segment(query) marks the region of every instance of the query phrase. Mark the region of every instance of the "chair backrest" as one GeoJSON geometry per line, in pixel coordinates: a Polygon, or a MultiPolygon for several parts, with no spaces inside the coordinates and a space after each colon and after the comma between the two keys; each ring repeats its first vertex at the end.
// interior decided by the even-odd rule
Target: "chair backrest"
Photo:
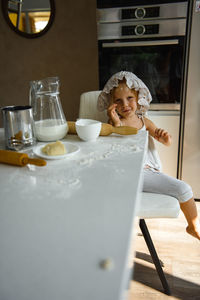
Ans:
{"type": "Polygon", "coordinates": [[[97,109],[97,100],[99,95],[101,91],[89,91],[91,92],[86,92],[82,94],[81,93],[80,99],[79,114],[79,118],[93,119],[96,120],[100,121],[104,123],[107,123],[108,117],[107,118],[107,113],[106,111],[100,112],[97,109]]]}

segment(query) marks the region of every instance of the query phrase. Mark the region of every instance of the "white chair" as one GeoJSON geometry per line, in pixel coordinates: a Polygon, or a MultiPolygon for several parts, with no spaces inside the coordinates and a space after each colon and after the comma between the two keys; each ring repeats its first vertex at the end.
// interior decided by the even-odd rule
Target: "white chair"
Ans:
{"type": "Polygon", "coordinates": [[[107,123],[107,115],[106,111],[100,112],[97,109],[97,100],[99,95],[101,91],[89,91],[91,92],[86,92],[82,94],[81,94],[80,98],[79,115],[80,118],[92,119],[103,122],[103,123],[107,123]]]}
{"type": "MultiPolygon", "coordinates": [[[[160,262],[146,224],[145,219],[156,218],[177,218],[180,211],[180,207],[178,201],[174,198],[170,196],[161,194],[141,192],[141,197],[140,204],[138,210],[137,215],[139,219],[139,225],[152,258],[153,262],[155,266],[163,287],[165,294],[169,295],[171,294],[170,289],[168,284],[160,262]]],[[[80,98],[79,118],[86,118],[98,120],[102,122],[107,122],[107,116],[106,112],[98,112],[97,107],[97,99],[100,91],[91,91],[82,94],[80,98]]]]}
{"type": "Polygon", "coordinates": [[[173,197],[167,195],[161,194],[142,192],[141,197],[140,205],[138,210],[137,215],[139,219],[139,225],[146,243],[150,253],[160,279],[164,290],[165,294],[169,295],[171,294],[169,286],[164,273],[159,259],[152,240],[147,226],[145,220],[145,219],[164,218],[177,218],[179,214],[180,210],[180,206],[178,200],[173,197]]]}

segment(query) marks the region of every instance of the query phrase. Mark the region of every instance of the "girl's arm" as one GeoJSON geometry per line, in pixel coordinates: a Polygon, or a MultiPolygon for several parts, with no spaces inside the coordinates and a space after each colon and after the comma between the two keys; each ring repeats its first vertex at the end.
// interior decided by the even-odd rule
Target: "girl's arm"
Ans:
{"type": "Polygon", "coordinates": [[[156,139],[158,141],[162,143],[167,146],[170,146],[172,141],[171,134],[170,136],[169,132],[163,129],[159,128],[157,128],[155,124],[150,120],[146,118],[144,118],[145,125],[147,130],[148,130],[150,135],[156,139]]]}
{"type": "Polygon", "coordinates": [[[119,127],[121,124],[120,118],[116,111],[117,104],[112,104],[108,107],[107,112],[107,114],[109,118],[108,123],[109,123],[114,126],[117,127],[119,127]]]}

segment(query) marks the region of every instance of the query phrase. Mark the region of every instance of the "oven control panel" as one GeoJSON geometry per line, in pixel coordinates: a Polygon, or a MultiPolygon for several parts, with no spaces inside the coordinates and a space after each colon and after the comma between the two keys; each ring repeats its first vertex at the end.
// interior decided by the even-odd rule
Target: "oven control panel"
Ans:
{"type": "Polygon", "coordinates": [[[159,24],[155,24],[151,25],[152,24],[147,25],[139,24],[138,25],[128,26],[122,26],[121,29],[121,35],[124,36],[132,36],[137,35],[135,36],[147,35],[158,34],[159,32],[159,24]]]}
{"type": "Polygon", "coordinates": [[[121,20],[134,19],[152,18],[160,17],[159,16],[159,7],[139,7],[135,8],[131,8],[123,9],[121,11],[121,20]]]}
{"type": "Polygon", "coordinates": [[[154,20],[158,19],[160,20],[169,19],[173,19],[186,18],[187,14],[187,1],[183,2],[177,3],[170,3],[157,5],[139,6],[120,7],[112,8],[101,8],[97,9],[97,23],[109,23],[122,22],[131,21],[150,20],[154,20]]]}
{"type": "Polygon", "coordinates": [[[98,40],[134,38],[134,39],[143,37],[147,38],[156,37],[183,36],[185,35],[186,22],[187,14],[187,2],[172,3],[143,6],[135,6],[112,8],[97,9],[97,20],[98,36],[98,40]]]}

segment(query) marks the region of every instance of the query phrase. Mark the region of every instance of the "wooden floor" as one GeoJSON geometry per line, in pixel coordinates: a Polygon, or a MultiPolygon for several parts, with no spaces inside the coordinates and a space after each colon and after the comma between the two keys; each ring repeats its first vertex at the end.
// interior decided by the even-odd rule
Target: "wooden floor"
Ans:
{"type": "MultiPolygon", "coordinates": [[[[200,300],[200,241],[185,233],[186,222],[182,213],[182,211],[177,219],[158,219],[146,220],[147,225],[152,238],[160,260],[164,265],[163,269],[166,275],[171,291],[172,295],[168,296],[163,293],[162,286],[153,264],[143,237],[140,234],[140,230],[138,225],[136,240],[136,254],[134,259],[134,270],[128,295],[128,300],[163,300],[167,299],[200,300]]],[[[200,202],[196,202],[199,214],[200,216],[200,202]]]]}

